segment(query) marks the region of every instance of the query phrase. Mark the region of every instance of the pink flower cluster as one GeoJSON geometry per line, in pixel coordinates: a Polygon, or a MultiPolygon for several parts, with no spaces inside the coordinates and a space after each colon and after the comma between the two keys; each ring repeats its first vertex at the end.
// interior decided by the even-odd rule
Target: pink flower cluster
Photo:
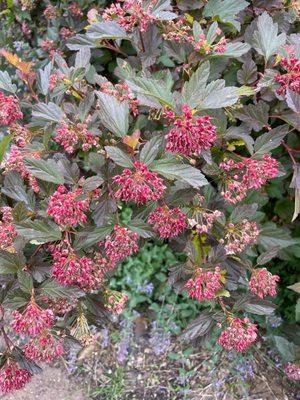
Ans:
{"type": "Polygon", "coordinates": [[[78,199],[83,193],[81,188],[78,188],[72,191],[68,191],[66,187],[61,184],[50,198],[47,210],[47,214],[53,217],[54,221],[58,224],[64,226],[72,226],[74,227],[81,223],[85,223],[87,221],[87,217],[84,212],[88,210],[90,201],[88,198],[81,200],[78,199]]]}
{"type": "Polygon", "coordinates": [[[25,345],[23,349],[26,357],[33,360],[38,361],[50,363],[56,358],[62,355],[64,352],[63,344],[61,339],[56,339],[50,332],[46,331],[37,337],[32,339],[25,345]]]}
{"type": "Polygon", "coordinates": [[[79,4],[75,1],[73,1],[68,7],[68,9],[71,15],[75,17],[79,17],[83,16],[83,14],[81,10],[80,9],[79,4]]]}
{"type": "Polygon", "coordinates": [[[134,253],[135,253],[139,250],[138,243],[139,235],[136,233],[131,231],[127,228],[118,225],[114,225],[114,230],[112,234],[106,237],[105,243],[104,245],[107,256],[112,263],[117,263],[122,260],[134,253]]]}
{"type": "Polygon", "coordinates": [[[244,158],[241,162],[236,162],[231,159],[227,159],[220,163],[220,168],[224,171],[225,175],[224,181],[225,181],[226,190],[221,193],[224,198],[231,204],[235,204],[245,198],[248,190],[253,189],[257,190],[266,184],[267,180],[276,177],[279,171],[278,166],[278,162],[268,154],[264,154],[262,160],[257,160],[249,158],[244,158]]]}
{"type": "Polygon", "coordinates": [[[72,299],[58,298],[60,299],[53,299],[46,296],[45,296],[41,298],[41,301],[46,304],[49,308],[51,308],[54,314],[59,316],[63,316],[76,307],[77,303],[78,302],[76,298],[72,299]]]}
{"type": "Polygon", "coordinates": [[[32,136],[32,133],[26,127],[16,124],[12,124],[9,128],[8,130],[9,134],[13,135],[13,140],[16,145],[20,148],[24,148],[29,142],[32,136]]]}
{"type": "Polygon", "coordinates": [[[277,292],[277,283],[280,279],[278,275],[273,275],[265,268],[260,268],[253,270],[249,283],[249,288],[251,292],[261,298],[263,298],[268,295],[272,296],[276,296],[277,292]]]}
{"type": "Polygon", "coordinates": [[[41,46],[42,50],[48,53],[52,53],[55,49],[56,48],[55,43],[53,40],[49,39],[45,39],[40,43],[40,48],[41,46]]]}
{"type": "Polygon", "coordinates": [[[52,91],[54,90],[59,81],[63,80],[64,78],[64,74],[59,71],[58,72],[51,74],[49,80],[49,90],[52,91]]]}
{"type": "MultiPolygon", "coordinates": [[[[209,54],[213,52],[220,53],[224,53],[226,49],[226,45],[227,41],[225,37],[222,37],[219,41],[219,42],[214,45],[210,44],[206,41],[206,37],[205,34],[200,34],[197,41],[195,41],[194,45],[194,49],[197,51],[204,51],[205,54],[209,54]]],[[[218,27],[216,34],[220,35],[222,32],[218,27]]]]}
{"type": "Polygon", "coordinates": [[[217,210],[213,211],[209,210],[203,210],[203,212],[198,212],[194,217],[194,218],[188,220],[190,226],[196,229],[196,231],[200,234],[207,234],[212,228],[215,220],[224,214],[221,211],[217,210]]]}
{"type": "Polygon", "coordinates": [[[158,177],[157,173],[151,172],[146,165],[138,161],[134,162],[135,171],[128,169],[124,169],[122,174],[113,177],[113,182],[117,184],[119,187],[115,194],[116,198],[127,202],[132,201],[138,204],[144,204],[149,201],[154,201],[160,199],[163,195],[166,188],[162,179],[158,177]]]}
{"type": "Polygon", "coordinates": [[[106,264],[102,266],[95,262],[90,258],[85,256],[79,257],[74,251],[66,242],[61,242],[60,244],[51,246],[50,249],[54,262],[52,266],[52,273],[55,279],[62,285],[76,285],[84,290],[89,291],[99,288],[103,283],[106,264]]]}
{"type": "Polygon", "coordinates": [[[104,293],[105,305],[106,309],[113,313],[114,314],[120,314],[124,310],[128,297],[126,294],[112,290],[107,289],[104,293]]]}
{"type": "Polygon", "coordinates": [[[28,304],[25,309],[23,313],[18,312],[20,311],[15,310],[12,312],[13,320],[11,324],[12,328],[19,334],[32,335],[36,335],[42,332],[46,328],[51,328],[54,323],[54,315],[52,309],[41,309],[36,303],[33,298],[28,304]]]}
{"type": "Polygon", "coordinates": [[[2,219],[0,222],[0,250],[5,250],[12,246],[15,238],[17,237],[17,233],[12,222],[13,219],[11,210],[13,210],[9,207],[2,207],[1,206],[0,211],[2,214],[2,219]]]}
{"type": "Polygon", "coordinates": [[[243,252],[247,246],[255,242],[259,234],[259,230],[256,223],[253,221],[249,221],[245,219],[237,224],[230,223],[226,225],[226,230],[224,239],[221,239],[220,242],[221,244],[225,244],[225,247],[227,254],[234,254],[243,252]]]}
{"type": "Polygon", "coordinates": [[[221,334],[218,340],[218,343],[227,350],[231,350],[233,349],[239,352],[243,351],[251,345],[256,340],[257,336],[257,325],[250,322],[251,321],[247,318],[242,319],[238,318],[232,318],[229,325],[221,334]]]}
{"type": "Polygon", "coordinates": [[[19,367],[16,363],[9,360],[0,370],[0,391],[4,394],[8,393],[14,390],[19,390],[23,388],[32,378],[32,374],[26,370],[19,367]]]}
{"type": "Polygon", "coordinates": [[[7,96],[3,94],[5,93],[0,92],[0,125],[10,125],[16,121],[17,120],[23,118],[23,114],[21,111],[19,101],[18,99],[11,95],[7,96]]]}
{"type": "Polygon", "coordinates": [[[35,177],[26,169],[24,161],[24,157],[30,157],[38,159],[40,158],[40,153],[33,151],[27,151],[15,145],[12,145],[9,153],[7,159],[3,162],[2,166],[6,172],[12,171],[16,171],[20,173],[23,179],[28,179],[30,185],[34,192],[39,192],[39,188],[38,183],[35,177]]]}
{"type": "Polygon", "coordinates": [[[178,236],[185,228],[187,224],[186,223],[186,218],[185,214],[181,212],[179,208],[170,209],[167,205],[161,207],[157,207],[149,216],[148,221],[150,225],[153,225],[154,230],[158,232],[159,236],[162,238],[169,238],[178,236]]]}
{"type": "Polygon", "coordinates": [[[131,110],[134,116],[138,115],[139,111],[138,110],[139,101],[134,99],[134,94],[126,83],[121,83],[114,85],[110,82],[105,82],[101,84],[101,91],[112,96],[116,97],[120,102],[124,101],[128,101],[131,110]]]}
{"type": "Polygon", "coordinates": [[[297,381],[300,381],[300,364],[291,363],[287,363],[289,364],[286,364],[284,369],[286,374],[289,379],[297,381]]]}
{"type": "Polygon", "coordinates": [[[169,110],[165,111],[164,115],[174,127],[169,132],[166,136],[167,142],[166,148],[169,152],[182,154],[188,156],[195,154],[199,155],[203,150],[207,150],[212,147],[213,143],[216,139],[216,127],[210,123],[211,117],[207,115],[199,117],[195,117],[192,111],[188,105],[183,105],[182,107],[183,117],[177,117],[173,111],[169,110]]]}
{"type": "Polygon", "coordinates": [[[98,147],[99,138],[95,136],[87,130],[87,125],[83,123],[79,123],[75,125],[71,126],[65,122],[62,122],[57,129],[55,135],[54,140],[62,146],[67,153],[71,154],[75,151],[75,147],[81,142],[81,147],[83,151],[88,151],[94,146],[98,147]]]}
{"type": "Polygon", "coordinates": [[[273,78],[280,84],[280,88],[276,90],[279,95],[284,96],[287,89],[288,89],[296,93],[300,94],[300,60],[294,55],[296,54],[291,53],[289,58],[283,58],[279,64],[286,70],[286,74],[278,74],[273,78]]]}
{"type": "Polygon", "coordinates": [[[105,9],[103,15],[102,13],[102,18],[106,21],[116,20],[119,25],[123,27],[126,31],[131,32],[136,26],[142,32],[146,32],[150,23],[155,21],[156,17],[151,14],[152,10],[154,6],[157,2],[157,0],[151,0],[146,7],[142,0],[122,0],[122,5],[121,2],[114,3],[109,7],[105,9]]]}
{"type": "Polygon", "coordinates": [[[224,280],[221,273],[221,269],[217,266],[214,271],[204,271],[201,267],[196,271],[193,277],[188,280],[185,287],[188,292],[189,297],[193,298],[199,300],[197,301],[211,300],[215,299],[218,291],[222,288],[224,280]]]}
{"type": "Polygon", "coordinates": [[[59,14],[59,13],[56,7],[50,4],[48,4],[43,13],[46,19],[48,20],[52,20],[57,18],[59,14]]]}
{"type": "Polygon", "coordinates": [[[62,39],[66,40],[74,36],[75,34],[75,32],[71,29],[67,27],[62,27],[59,32],[59,33],[62,38],[62,39]]]}

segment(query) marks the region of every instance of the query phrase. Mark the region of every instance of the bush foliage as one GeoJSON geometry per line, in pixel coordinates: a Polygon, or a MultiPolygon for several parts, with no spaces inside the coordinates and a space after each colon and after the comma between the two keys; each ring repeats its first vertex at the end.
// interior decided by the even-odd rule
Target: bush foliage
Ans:
{"type": "MultiPolygon", "coordinates": [[[[119,263],[155,237],[167,241],[174,250],[184,254],[170,269],[168,281],[175,291],[204,304],[198,316],[182,334],[182,339],[206,341],[218,330],[218,343],[228,350],[244,351],[257,340],[260,329],[266,328],[265,317],[273,314],[278,281],[282,292],[287,283],[291,294],[279,297],[283,311],[294,322],[294,292],[299,293],[296,272],[300,251],[298,215],[300,211],[299,121],[300,101],[300,50],[296,3],[291,1],[239,0],[178,1],[162,0],[106,2],[102,1],[68,1],[54,2],[22,0],[2,2],[0,93],[1,225],[0,239],[1,319],[2,335],[0,389],[4,392],[23,387],[40,368],[36,363],[42,361],[50,362],[73,346],[87,345],[93,338],[89,325],[104,325],[106,320],[126,307],[127,296],[108,286],[119,263]],[[121,212],[129,206],[132,211],[125,222],[121,212]],[[16,333],[23,339],[20,346],[16,333]]],[[[286,361],[286,373],[290,379],[299,380],[299,338],[292,326],[286,325],[272,340],[286,361]]],[[[295,321],[300,321],[298,300],[295,321]]]]}

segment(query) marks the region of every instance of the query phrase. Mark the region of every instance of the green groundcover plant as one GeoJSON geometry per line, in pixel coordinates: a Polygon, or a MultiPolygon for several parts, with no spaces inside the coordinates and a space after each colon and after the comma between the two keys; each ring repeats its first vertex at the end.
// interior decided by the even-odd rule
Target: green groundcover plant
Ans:
{"type": "MultiPolygon", "coordinates": [[[[177,292],[184,292],[191,298],[208,305],[181,336],[187,340],[210,338],[212,332],[218,331],[218,343],[227,350],[246,351],[258,338],[260,328],[252,316],[259,315],[264,328],[264,316],[272,314],[276,308],[270,298],[275,296],[280,277],[267,270],[272,258],[287,260],[299,251],[299,240],[290,234],[300,231],[296,225],[300,207],[299,125],[300,99],[300,37],[297,33],[297,2],[278,0],[210,0],[206,1],[124,0],[118,2],[9,0],[1,2],[1,51],[0,92],[1,228],[0,232],[1,326],[0,390],[5,393],[23,387],[40,368],[37,363],[50,362],[78,344],[87,345],[93,338],[89,325],[103,325],[111,315],[121,313],[126,306],[127,295],[109,288],[110,278],[121,261],[138,251],[142,244],[156,236],[186,256],[170,269],[169,282],[177,292]],[[125,224],[121,217],[122,209],[129,206],[133,212],[125,224]]],[[[299,348],[284,336],[276,336],[274,340],[286,360],[285,371],[289,379],[300,380],[299,348]]],[[[299,282],[290,287],[299,294],[299,282]]]]}

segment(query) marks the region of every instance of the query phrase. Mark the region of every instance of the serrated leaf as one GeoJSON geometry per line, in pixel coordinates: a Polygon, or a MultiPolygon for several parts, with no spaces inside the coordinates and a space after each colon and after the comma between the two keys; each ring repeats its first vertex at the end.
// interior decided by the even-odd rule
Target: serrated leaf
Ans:
{"type": "Polygon", "coordinates": [[[244,106],[241,110],[234,112],[234,116],[240,120],[246,123],[249,127],[257,132],[261,130],[264,127],[268,125],[269,114],[269,105],[263,101],[259,101],[256,105],[251,104],[244,106]]]}
{"type": "Polygon", "coordinates": [[[257,22],[257,26],[258,30],[253,33],[253,37],[252,42],[253,42],[253,46],[257,52],[263,56],[268,61],[272,55],[277,54],[280,47],[285,44],[286,40],[286,34],[282,33],[278,35],[278,24],[273,22],[272,18],[270,16],[267,12],[265,12],[259,16],[257,22]]]}
{"type": "Polygon", "coordinates": [[[223,22],[232,24],[237,30],[240,30],[240,24],[235,18],[236,15],[250,4],[246,1],[242,0],[209,0],[204,8],[203,15],[205,17],[217,17],[223,22]]]}
{"type": "Polygon", "coordinates": [[[125,39],[129,40],[131,38],[130,37],[124,28],[121,27],[117,22],[113,21],[108,21],[110,22],[98,22],[88,26],[87,31],[87,39],[95,41],[95,40],[114,39],[114,40],[119,39],[125,39]]]}
{"type": "Polygon", "coordinates": [[[39,78],[38,82],[40,90],[43,95],[47,95],[49,88],[49,81],[51,73],[52,65],[52,63],[50,62],[43,68],[45,69],[40,69],[38,72],[38,76],[39,78]]]}
{"type": "Polygon", "coordinates": [[[4,179],[4,184],[2,188],[2,193],[11,198],[17,201],[24,202],[29,209],[34,210],[35,204],[35,199],[34,195],[31,191],[27,193],[23,180],[18,172],[12,171],[8,172],[4,179]]]}
{"type": "Polygon", "coordinates": [[[32,123],[36,126],[43,126],[47,124],[48,123],[59,123],[63,118],[64,114],[60,107],[58,106],[54,103],[51,102],[47,104],[45,103],[39,103],[33,106],[32,119],[32,123]]]}
{"type": "Polygon", "coordinates": [[[32,221],[25,221],[21,223],[15,224],[15,227],[18,233],[30,242],[34,244],[42,244],[50,242],[57,241],[61,239],[61,232],[59,228],[56,224],[51,221],[45,220],[46,221],[38,220],[32,221]]]}
{"type": "Polygon", "coordinates": [[[262,245],[266,249],[271,247],[275,247],[284,248],[290,246],[297,243],[296,240],[292,239],[289,231],[283,229],[276,226],[276,224],[272,222],[267,222],[260,231],[260,234],[257,240],[258,243],[262,245]]]}
{"type": "Polygon", "coordinates": [[[88,162],[89,165],[92,171],[96,173],[101,173],[102,168],[105,164],[106,161],[103,155],[101,154],[95,153],[91,152],[93,153],[89,153],[88,162]]]}
{"type": "Polygon", "coordinates": [[[243,64],[241,69],[237,71],[237,79],[240,84],[244,85],[248,85],[254,83],[257,79],[258,74],[257,73],[257,67],[255,62],[251,59],[247,59],[245,63],[243,64]]]}
{"type": "Polygon", "coordinates": [[[145,164],[147,165],[151,165],[151,164],[155,159],[158,155],[161,149],[162,149],[163,143],[164,140],[162,136],[155,136],[149,140],[143,147],[140,153],[140,161],[145,164]]]}
{"type": "Polygon", "coordinates": [[[130,229],[131,230],[139,235],[140,237],[145,238],[150,238],[154,236],[154,232],[150,225],[143,221],[139,219],[135,218],[136,219],[131,220],[127,225],[130,229]]]}
{"type": "Polygon", "coordinates": [[[207,81],[209,77],[210,69],[210,65],[209,61],[205,61],[192,75],[188,81],[184,83],[182,94],[184,103],[188,104],[191,108],[195,108],[199,102],[199,92],[204,91],[206,86],[207,81]]]}
{"type": "Polygon", "coordinates": [[[295,345],[289,340],[281,336],[274,336],[274,339],[277,350],[285,361],[294,361],[296,356],[296,352],[297,350],[295,345]]]}
{"type": "Polygon", "coordinates": [[[84,296],[85,293],[78,288],[78,287],[67,286],[60,285],[57,281],[49,279],[45,281],[39,286],[38,291],[40,295],[50,297],[48,298],[54,299],[54,300],[63,298],[66,299],[73,300],[76,298],[84,296]]]}
{"type": "Polygon", "coordinates": [[[251,298],[243,304],[243,309],[247,312],[252,313],[258,315],[269,315],[273,314],[276,308],[275,304],[267,300],[263,300],[254,298],[251,298]]]}
{"type": "Polygon", "coordinates": [[[83,47],[76,53],[75,62],[75,68],[85,68],[89,65],[91,56],[91,51],[89,47],[83,47]]]}
{"type": "Polygon", "coordinates": [[[57,168],[62,176],[65,183],[70,185],[75,184],[77,184],[80,176],[80,172],[77,163],[73,162],[70,162],[68,159],[64,158],[59,160],[56,164],[57,168]]]}
{"type": "Polygon", "coordinates": [[[236,58],[240,57],[245,54],[249,51],[251,47],[249,44],[240,42],[230,42],[226,44],[224,52],[218,52],[213,53],[208,57],[211,58],[222,58],[226,57],[229,58],[233,57],[236,58]]]}
{"type": "Polygon", "coordinates": [[[199,188],[209,183],[208,182],[203,174],[197,169],[189,165],[183,164],[172,158],[163,159],[159,160],[152,166],[151,170],[157,172],[162,175],[169,179],[174,180],[178,180],[187,183],[191,186],[195,188],[199,188]]]}
{"type": "Polygon", "coordinates": [[[115,200],[110,198],[106,195],[102,195],[99,199],[98,203],[95,208],[93,212],[92,217],[96,225],[100,227],[107,223],[107,221],[112,213],[116,212],[117,208],[117,204],[115,200]]]}
{"type": "Polygon", "coordinates": [[[24,271],[18,271],[18,280],[19,286],[22,291],[23,292],[31,295],[32,294],[33,284],[33,280],[31,276],[28,272],[24,271]]]}
{"type": "Polygon", "coordinates": [[[26,168],[32,175],[41,180],[58,184],[64,184],[64,178],[60,171],[57,167],[56,161],[50,159],[46,161],[41,159],[29,158],[25,158],[25,164],[26,168]]]}
{"type": "Polygon", "coordinates": [[[207,334],[211,331],[216,324],[217,322],[214,317],[213,313],[207,311],[203,311],[193,322],[188,325],[188,326],[183,332],[180,337],[181,340],[186,341],[190,341],[207,334]]]}
{"type": "Polygon", "coordinates": [[[299,94],[288,89],[286,91],[286,100],[289,107],[290,108],[296,113],[300,113],[300,96],[299,94]]]}
{"type": "Polygon", "coordinates": [[[12,139],[12,135],[5,135],[0,141],[0,165],[3,159],[6,153],[8,146],[12,139]]]}
{"type": "Polygon", "coordinates": [[[17,89],[16,85],[12,84],[12,81],[7,71],[0,71],[0,89],[4,90],[11,93],[16,93],[17,89]]]}
{"type": "Polygon", "coordinates": [[[83,248],[87,248],[103,240],[110,234],[113,229],[113,225],[108,225],[104,226],[98,227],[91,231],[87,232],[80,232],[80,234],[78,234],[78,243],[76,244],[76,248],[79,249],[83,248]]]}
{"type": "Polygon", "coordinates": [[[119,137],[123,137],[127,135],[129,127],[129,107],[127,101],[120,102],[113,96],[100,92],[96,92],[99,100],[100,108],[98,112],[102,123],[108,129],[119,137]]]}
{"type": "Polygon", "coordinates": [[[238,88],[234,87],[225,87],[225,80],[218,80],[209,83],[205,89],[204,93],[199,93],[199,101],[196,109],[202,110],[211,109],[216,109],[229,106],[235,104],[238,100],[239,97],[238,92],[238,88]]]}
{"type": "Polygon", "coordinates": [[[230,216],[230,221],[235,224],[245,219],[250,219],[250,220],[254,217],[256,213],[258,208],[258,204],[246,204],[244,205],[237,205],[233,210],[230,216]]]}
{"type": "Polygon", "coordinates": [[[238,139],[243,141],[248,150],[251,155],[254,153],[254,140],[248,132],[249,132],[249,128],[245,126],[243,124],[239,126],[232,126],[228,129],[226,131],[225,135],[223,136],[225,140],[227,140],[238,139]]]}
{"type": "Polygon", "coordinates": [[[277,255],[279,251],[279,247],[271,247],[263,253],[260,254],[256,261],[257,265],[264,265],[277,256],[277,255]]]}
{"type": "Polygon", "coordinates": [[[23,268],[25,266],[26,260],[22,253],[12,253],[5,251],[0,251],[0,274],[6,274],[15,273],[19,270],[23,268]]]}
{"type": "Polygon", "coordinates": [[[288,127],[287,125],[283,125],[275,128],[268,132],[264,134],[259,136],[256,140],[254,144],[254,147],[255,155],[261,155],[265,154],[278,147],[281,143],[284,137],[287,135],[288,131],[288,127]]]}
{"type": "Polygon", "coordinates": [[[133,168],[134,166],[132,159],[124,152],[122,150],[115,146],[105,146],[105,149],[108,155],[114,162],[116,164],[126,168],[133,168]]]}

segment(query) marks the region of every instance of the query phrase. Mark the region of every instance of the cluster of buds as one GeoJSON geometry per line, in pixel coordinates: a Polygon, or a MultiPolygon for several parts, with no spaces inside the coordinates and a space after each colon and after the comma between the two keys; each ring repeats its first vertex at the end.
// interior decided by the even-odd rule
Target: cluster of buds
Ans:
{"type": "Polygon", "coordinates": [[[286,48],[289,53],[289,57],[285,57],[281,59],[280,64],[286,72],[285,74],[278,74],[274,77],[275,81],[279,83],[280,87],[277,90],[277,94],[284,97],[287,89],[288,89],[296,93],[300,94],[300,60],[295,56],[294,51],[294,46],[289,47],[291,48],[286,48]]]}
{"type": "Polygon", "coordinates": [[[19,390],[25,387],[27,383],[31,380],[32,374],[28,371],[22,368],[14,361],[8,360],[0,370],[0,392],[6,394],[10,392],[15,390],[19,390]]]}
{"type": "Polygon", "coordinates": [[[54,90],[58,83],[64,79],[64,74],[59,71],[58,72],[51,74],[49,80],[49,90],[52,91],[54,90]]]}
{"type": "Polygon", "coordinates": [[[193,277],[188,280],[185,286],[188,293],[189,297],[193,298],[199,301],[209,300],[213,300],[217,297],[218,291],[222,288],[225,281],[224,275],[219,267],[215,267],[214,271],[206,271],[201,268],[197,269],[193,277]]]}
{"type": "Polygon", "coordinates": [[[32,339],[27,342],[23,349],[26,357],[33,360],[38,361],[50,363],[56,358],[62,355],[64,351],[62,339],[58,339],[53,336],[49,331],[46,330],[38,336],[32,339]]]}
{"type": "Polygon", "coordinates": [[[173,111],[169,110],[164,111],[164,115],[174,127],[169,132],[166,136],[167,141],[166,148],[169,152],[182,154],[186,156],[199,155],[204,150],[210,149],[216,139],[216,127],[211,124],[211,117],[207,115],[199,117],[194,116],[192,111],[188,105],[183,105],[182,108],[183,115],[181,117],[177,117],[173,111]]]}
{"type": "Polygon", "coordinates": [[[192,35],[192,31],[190,26],[186,25],[186,21],[185,18],[181,17],[182,18],[179,18],[175,21],[166,21],[164,25],[164,29],[163,38],[166,40],[177,42],[182,44],[189,43],[193,43],[194,39],[192,35]]]}
{"type": "Polygon", "coordinates": [[[62,27],[59,32],[60,35],[62,39],[66,40],[74,36],[75,34],[75,32],[71,29],[67,27],[62,27]]]}
{"type": "Polygon", "coordinates": [[[13,244],[14,241],[17,236],[17,231],[16,233],[13,223],[12,225],[13,218],[12,213],[12,209],[9,207],[2,207],[1,206],[0,211],[2,214],[2,218],[0,222],[0,250],[6,250],[10,248],[13,244]]]}
{"type": "Polygon", "coordinates": [[[104,295],[105,305],[106,309],[113,313],[114,314],[120,314],[124,310],[126,303],[129,297],[125,294],[117,291],[106,289],[103,294],[104,295]]]}
{"type": "Polygon", "coordinates": [[[239,318],[229,318],[229,325],[221,334],[218,340],[218,343],[227,350],[231,350],[233,349],[239,352],[243,351],[251,345],[256,340],[257,336],[257,325],[252,323],[248,318],[241,319],[239,318]]]}
{"type": "Polygon", "coordinates": [[[43,309],[38,306],[33,297],[28,304],[22,314],[16,310],[12,311],[13,320],[11,324],[12,327],[17,333],[25,335],[36,335],[41,333],[44,329],[53,327],[54,322],[54,315],[52,309],[43,309]]]}
{"type": "Polygon", "coordinates": [[[220,243],[225,245],[225,249],[228,254],[235,254],[243,252],[247,246],[254,243],[259,235],[259,230],[255,222],[244,219],[244,220],[236,224],[228,223],[225,228],[225,234],[224,239],[220,239],[220,243]]]}
{"type": "Polygon", "coordinates": [[[74,1],[68,6],[68,10],[72,16],[76,17],[80,17],[84,15],[83,14],[78,3],[75,1],[74,1]]]}
{"type": "Polygon", "coordinates": [[[244,158],[239,163],[231,159],[226,159],[220,164],[220,168],[224,171],[224,178],[226,189],[221,194],[230,204],[235,204],[245,198],[248,190],[252,189],[257,190],[267,183],[268,180],[274,178],[278,175],[278,162],[268,154],[264,154],[262,160],[257,160],[249,158],[244,158]]]}
{"type": "Polygon", "coordinates": [[[24,160],[26,157],[30,157],[38,159],[41,157],[38,151],[34,151],[21,148],[15,145],[12,145],[6,160],[1,164],[2,168],[4,168],[4,172],[6,173],[10,171],[15,171],[19,172],[23,179],[28,180],[29,184],[34,192],[39,192],[39,187],[38,183],[36,179],[26,168],[24,160]]]}
{"type": "Polygon", "coordinates": [[[284,369],[286,374],[289,379],[297,381],[300,381],[300,364],[291,363],[287,363],[289,364],[286,364],[284,369]]]}
{"type": "Polygon", "coordinates": [[[185,214],[181,212],[179,208],[170,209],[167,205],[161,207],[157,207],[154,211],[150,213],[148,220],[149,224],[153,226],[154,230],[158,232],[159,236],[162,238],[170,238],[178,236],[186,227],[186,218],[185,214]]]}
{"type": "Polygon", "coordinates": [[[202,234],[206,234],[211,231],[211,230],[216,219],[222,216],[223,214],[221,211],[217,210],[213,211],[209,210],[205,210],[201,211],[200,210],[195,213],[193,218],[188,219],[189,226],[197,231],[197,233],[202,234]]]}
{"type": "Polygon", "coordinates": [[[121,83],[114,85],[110,82],[103,82],[100,87],[102,92],[112,96],[116,97],[118,101],[122,102],[124,101],[128,101],[131,110],[134,116],[137,116],[139,112],[138,109],[139,101],[134,98],[134,94],[126,83],[121,83]]]}
{"type": "Polygon", "coordinates": [[[49,20],[53,20],[57,18],[59,14],[59,13],[58,9],[54,6],[50,4],[48,5],[47,5],[43,13],[46,19],[49,20]]]}
{"type": "Polygon", "coordinates": [[[147,31],[149,24],[155,21],[156,17],[153,15],[151,15],[153,7],[157,2],[157,0],[151,0],[147,5],[143,4],[143,0],[123,0],[121,4],[121,2],[114,3],[109,7],[105,9],[101,17],[106,21],[116,20],[119,25],[123,27],[127,32],[132,32],[137,26],[141,33],[147,31]]]}
{"type": "Polygon", "coordinates": [[[118,225],[114,225],[114,230],[112,234],[106,237],[105,243],[104,245],[107,257],[111,262],[115,264],[121,261],[132,254],[136,253],[139,249],[138,244],[139,235],[136,233],[131,231],[127,228],[118,225]]]}
{"type": "MultiPolygon", "coordinates": [[[[57,129],[54,139],[57,143],[61,145],[67,153],[72,154],[75,150],[79,143],[81,148],[84,152],[90,150],[93,146],[98,147],[99,138],[95,136],[87,130],[87,125],[83,123],[78,123],[74,125],[67,124],[66,122],[62,122],[57,129]]],[[[57,77],[55,84],[59,78],[57,77]]]]}
{"type": "Polygon", "coordinates": [[[0,92],[0,125],[8,125],[8,126],[12,124],[17,120],[23,118],[23,114],[20,108],[19,100],[13,96],[12,95],[6,96],[4,93],[0,92]]]}
{"type": "Polygon", "coordinates": [[[47,210],[47,214],[53,217],[54,221],[58,224],[64,226],[76,226],[87,221],[87,217],[85,213],[89,208],[90,201],[88,198],[82,199],[78,199],[83,193],[82,189],[78,188],[72,191],[68,191],[66,187],[61,184],[57,189],[55,193],[51,196],[49,201],[47,210]]]}
{"type": "MultiPolygon", "coordinates": [[[[209,54],[213,52],[218,53],[224,53],[226,50],[226,45],[227,41],[225,37],[221,37],[219,41],[215,44],[209,44],[207,41],[205,34],[200,34],[193,44],[195,50],[200,52],[204,52],[205,54],[209,54]]],[[[222,32],[220,28],[217,28],[216,33],[217,36],[221,35],[222,32]]]]}
{"type": "Polygon", "coordinates": [[[9,134],[13,136],[13,141],[19,148],[23,148],[24,147],[29,143],[32,136],[32,133],[25,127],[15,123],[10,126],[8,130],[9,134]]]}
{"type": "Polygon", "coordinates": [[[78,302],[76,298],[68,299],[65,298],[53,299],[47,296],[43,296],[41,299],[41,302],[45,303],[53,312],[55,315],[62,316],[66,314],[75,308],[78,302]]]}
{"type": "Polygon", "coordinates": [[[104,273],[106,269],[106,263],[98,265],[99,259],[97,259],[97,263],[91,258],[84,256],[78,256],[67,241],[63,241],[59,244],[50,246],[50,251],[53,258],[52,273],[55,279],[62,285],[76,285],[85,291],[89,291],[99,289],[103,283],[104,277],[104,273]]]}
{"type": "Polygon", "coordinates": [[[166,188],[162,179],[158,177],[157,173],[151,172],[146,165],[136,160],[134,163],[135,170],[133,171],[127,168],[123,170],[122,174],[113,177],[113,182],[118,185],[119,189],[115,193],[116,198],[127,202],[131,201],[140,204],[144,204],[149,201],[155,201],[160,199],[163,195],[166,188]]]}
{"type": "Polygon", "coordinates": [[[253,270],[249,283],[249,288],[251,292],[261,298],[263,298],[269,295],[272,296],[276,296],[277,292],[277,283],[280,279],[278,275],[273,275],[265,268],[259,268],[253,270]]]}

